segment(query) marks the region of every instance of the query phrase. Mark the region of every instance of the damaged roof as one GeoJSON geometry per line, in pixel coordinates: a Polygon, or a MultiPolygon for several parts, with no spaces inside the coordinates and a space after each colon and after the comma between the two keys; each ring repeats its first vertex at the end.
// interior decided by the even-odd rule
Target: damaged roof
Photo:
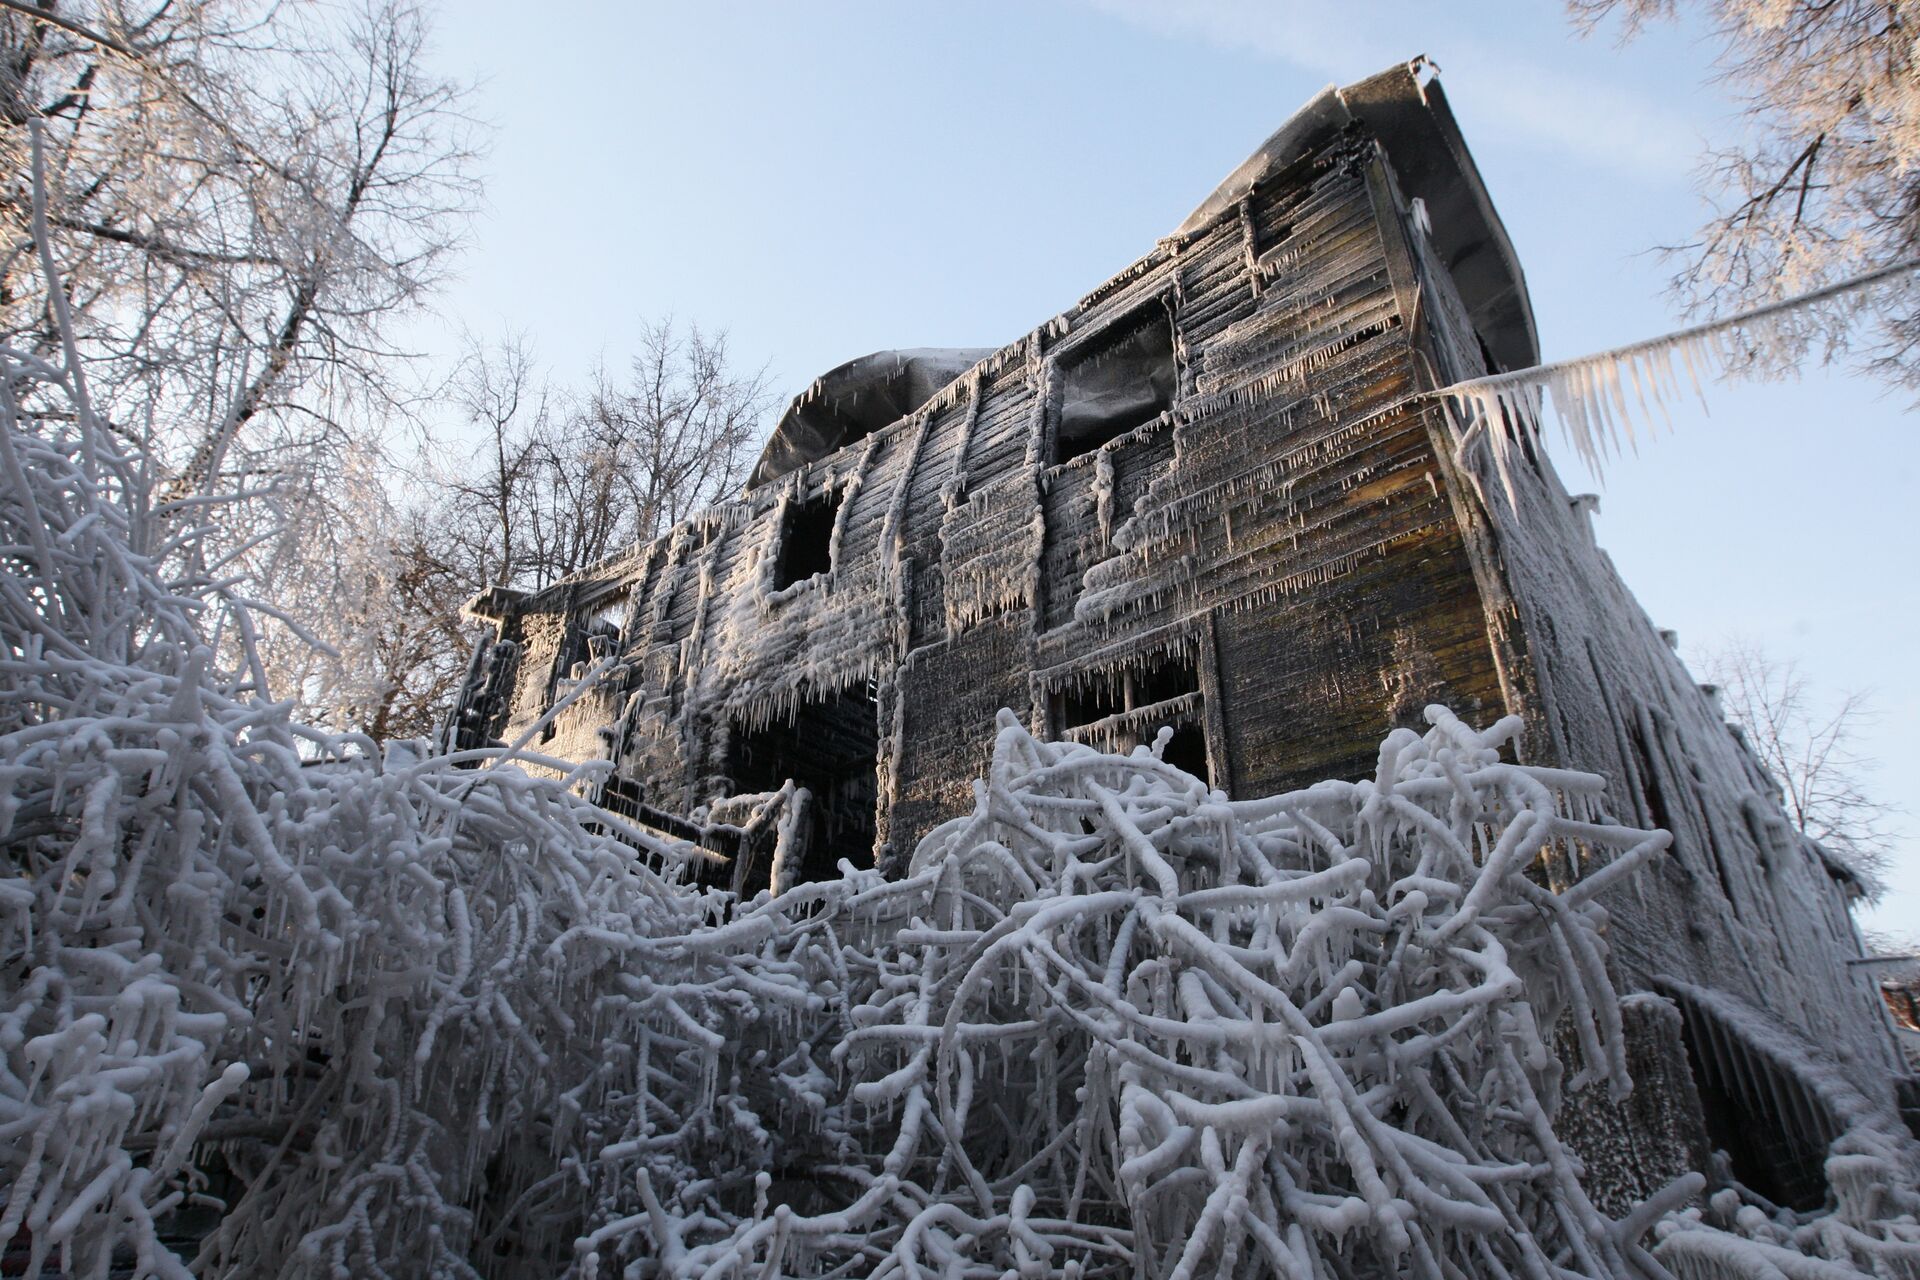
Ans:
{"type": "MultiPolygon", "coordinates": [[[[1422,56],[1344,88],[1329,85],[1275,131],[1188,216],[1170,239],[1196,237],[1267,179],[1321,145],[1329,134],[1359,122],[1379,141],[1404,196],[1424,202],[1431,241],[1450,271],[1479,336],[1500,368],[1510,370],[1538,364],[1538,344],[1531,304],[1518,259],[1429,64],[1422,56]]],[[[879,351],[844,363],[815,380],[785,410],[750,477],[750,489],[798,469],[913,412],[997,349],[919,349],[879,351]]]]}
{"type": "Polygon", "coordinates": [[[1404,195],[1424,201],[1431,226],[1430,237],[1451,273],[1476,329],[1501,368],[1511,370],[1538,364],[1538,341],[1530,300],[1518,259],[1430,65],[1423,56],[1342,89],[1330,85],[1278,129],[1186,218],[1173,237],[1194,236],[1251,192],[1256,185],[1317,147],[1329,134],[1358,121],[1380,142],[1404,195]]]}
{"type": "Polygon", "coordinates": [[[748,480],[750,489],[808,464],[913,412],[995,350],[990,348],[920,348],[877,352],[851,360],[820,376],[787,407],[748,480]]]}

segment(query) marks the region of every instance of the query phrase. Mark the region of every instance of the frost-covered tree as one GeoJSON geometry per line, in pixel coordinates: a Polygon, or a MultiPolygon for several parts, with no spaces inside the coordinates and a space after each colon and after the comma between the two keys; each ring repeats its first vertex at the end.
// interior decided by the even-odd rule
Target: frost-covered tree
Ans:
{"type": "Polygon", "coordinates": [[[256,642],[278,695],[294,697],[302,717],[320,728],[364,733],[376,741],[430,736],[438,728],[465,672],[472,641],[471,625],[461,611],[474,592],[470,577],[449,563],[442,541],[446,532],[407,491],[390,495],[387,468],[375,459],[361,461],[353,487],[341,486],[311,518],[310,551],[321,548],[327,560],[273,592],[273,609],[286,617],[280,625],[263,628],[256,642]]]}
{"type": "Polygon", "coordinates": [[[433,478],[441,495],[431,517],[442,533],[448,563],[478,587],[495,583],[537,589],[663,531],[743,483],[772,403],[765,373],[739,371],[730,362],[726,337],[664,319],[645,324],[623,376],[598,368],[584,389],[556,388],[540,377],[528,342],[513,337],[488,346],[472,343],[455,382],[453,399],[477,448],[433,478]]]}
{"type": "Polygon", "coordinates": [[[1872,712],[1866,694],[1848,692],[1830,706],[1822,706],[1796,660],[1776,658],[1748,640],[1734,640],[1707,654],[1701,667],[1708,680],[1721,688],[1722,706],[1779,787],[1786,813],[1797,829],[1818,842],[1858,876],[1869,898],[1877,897],[1898,844],[1894,830],[1895,808],[1872,793],[1873,763],[1859,753],[1858,732],[1872,712]]]}
{"type": "MultiPolygon", "coordinates": [[[[28,254],[12,253],[0,282],[0,339],[44,359],[68,341],[86,362],[95,410],[150,476],[158,519],[183,537],[157,544],[160,554],[196,557],[187,571],[232,579],[259,602],[251,659],[278,670],[275,686],[331,720],[341,685],[379,686],[378,670],[347,671],[393,557],[376,532],[391,521],[382,454],[409,414],[409,361],[390,342],[394,324],[418,309],[445,268],[476,190],[461,88],[426,68],[426,16],[406,0],[358,0],[345,6],[237,0],[61,0],[0,6],[0,221],[14,243],[28,243],[33,184],[27,163],[30,125],[41,138],[44,214],[68,291],[71,321],[62,332],[28,254]]],[[[233,631],[212,634],[222,664],[242,662],[233,631]]]]}
{"type": "MultiPolygon", "coordinates": [[[[252,489],[281,477],[353,431],[351,408],[392,402],[404,362],[388,340],[393,322],[418,306],[444,269],[475,191],[460,87],[426,70],[424,14],[405,0],[369,0],[339,9],[238,0],[61,0],[0,5],[0,222],[13,242],[24,238],[28,210],[27,123],[38,122],[46,155],[47,209],[73,302],[73,339],[88,362],[100,413],[166,468],[173,491],[252,489]]],[[[0,336],[43,352],[55,338],[37,276],[15,254],[0,296],[0,336]]]]}
{"type": "MultiPolygon", "coordinates": [[[[1712,30],[1719,78],[1741,107],[1738,142],[1708,152],[1700,178],[1713,212],[1694,242],[1671,250],[1678,265],[1675,289],[1699,313],[1722,313],[1773,301],[1920,256],[1920,27],[1909,5],[1888,0],[1568,0],[1574,19],[1589,30],[1614,22],[1625,40],[1647,24],[1685,13],[1699,16],[1712,30]]],[[[1902,386],[1920,387],[1920,284],[1908,278],[1903,288],[1859,295],[1802,332],[1796,349],[1757,352],[1762,361],[1792,362],[1804,342],[1823,344],[1830,354],[1851,353],[1902,386]]]]}
{"type": "Polygon", "coordinates": [[[258,638],[281,694],[295,696],[306,719],[330,729],[359,731],[379,740],[430,735],[448,708],[470,655],[472,635],[462,608],[481,588],[498,583],[537,589],[654,535],[742,483],[769,404],[764,377],[731,368],[724,338],[662,322],[647,325],[623,379],[599,369],[583,391],[554,387],[541,377],[524,338],[468,347],[448,399],[460,418],[459,447],[426,450],[430,462],[415,482],[397,491],[378,453],[346,452],[331,485],[285,487],[274,499],[288,525],[304,530],[296,557],[256,556],[253,565],[269,576],[268,607],[284,618],[258,638]]]}

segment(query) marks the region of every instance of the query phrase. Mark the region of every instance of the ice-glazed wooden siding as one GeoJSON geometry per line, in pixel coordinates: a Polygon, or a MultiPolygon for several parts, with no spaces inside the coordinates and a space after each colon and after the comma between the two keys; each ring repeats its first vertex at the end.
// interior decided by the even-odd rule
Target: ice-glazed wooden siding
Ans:
{"type": "Polygon", "coordinates": [[[1366,768],[1383,725],[1414,720],[1427,700],[1443,699],[1473,717],[1504,706],[1473,573],[1444,490],[1426,409],[1404,405],[1417,360],[1382,232],[1383,164],[1372,141],[1355,128],[1271,180],[1196,236],[1164,244],[1066,313],[1006,347],[909,417],[524,604],[507,629],[519,648],[515,688],[496,736],[515,738],[598,659],[620,665],[554,718],[538,749],[566,760],[611,755],[652,806],[682,812],[725,791],[725,736],[835,688],[870,682],[880,722],[882,793],[878,843],[899,855],[934,824],[966,807],[1000,707],[1049,732],[1048,695],[1088,669],[1115,669],[1171,652],[1203,665],[1196,696],[1218,784],[1249,792],[1366,768]],[[1051,434],[1059,409],[1061,364],[1114,325],[1156,307],[1170,315],[1180,367],[1174,408],[1121,438],[1055,466],[1051,434]],[[831,573],[776,590],[772,573],[786,506],[830,493],[840,497],[831,573]],[[618,638],[606,633],[604,601],[626,598],[618,638]]]}
{"type": "MultiPolygon", "coordinates": [[[[1612,811],[1623,822],[1672,831],[1673,848],[1613,901],[1612,952],[1637,985],[1687,984],[1731,995],[1797,1029],[1806,1048],[1882,1075],[1897,1064],[1875,988],[1846,963],[1860,948],[1834,868],[1788,825],[1777,790],[1708,691],[1695,683],[1669,641],[1651,622],[1596,542],[1590,516],[1595,499],[1571,497],[1534,443],[1526,440],[1503,479],[1483,453],[1469,456],[1461,512],[1466,536],[1485,558],[1487,610],[1504,663],[1514,676],[1510,702],[1527,716],[1529,758],[1606,774],[1612,811]]],[[[1431,261],[1419,232],[1409,228],[1406,241],[1421,287],[1420,335],[1443,383],[1487,373],[1472,329],[1446,272],[1431,261]]]]}
{"type": "MultiPolygon", "coordinates": [[[[1323,135],[1312,150],[1187,235],[1167,240],[1069,310],[983,361],[906,418],[753,491],[576,580],[500,609],[501,639],[470,682],[468,738],[519,739],[562,762],[610,756],[626,797],[677,814],[743,789],[733,745],[811,705],[835,708],[813,733],[844,745],[846,692],[871,720],[877,798],[872,846],[837,852],[897,869],[929,830],[969,809],[1003,708],[1042,733],[1120,746],[1181,722],[1187,763],[1236,796],[1262,795],[1327,776],[1370,775],[1381,735],[1441,701],[1471,721],[1522,713],[1527,759],[1606,773],[1618,819],[1674,831],[1672,854],[1611,900],[1613,957],[1634,987],[1673,993],[1690,1019],[1689,989],[1736,1001],[1809,1055],[1885,1075],[1895,1052],[1872,988],[1846,965],[1858,949],[1841,888],[1816,850],[1788,829],[1769,782],[1620,582],[1543,455],[1518,439],[1510,488],[1477,453],[1459,456],[1461,427],[1429,390],[1483,370],[1486,349],[1427,222],[1374,138],[1360,123],[1323,135]],[[1064,402],[1088,354],[1148,321],[1170,335],[1177,384],[1168,411],[1081,453],[1057,448],[1064,402]],[[836,503],[829,572],[783,586],[778,565],[788,515],[836,503]]],[[[1694,1138],[1613,1151],[1639,1121],[1596,1097],[1583,1103],[1594,1161],[1609,1164],[1617,1190],[1641,1194],[1677,1173],[1694,1138]]],[[[1643,1049],[1676,1079],[1684,1053],[1673,1034],[1649,1032],[1643,1049]]],[[[1664,1094],[1633,1105],[1697,1114],[1699,1105],[1664,1094]]],[[[1586,868],[1554,865],[1541,873],[1566,881],[1586,868]]],[[[1675,1021],[1648,1006],[1649,1028],[1675,1021]]]]}
{"type": "MultiPolygon", "coordinates": [[[[1235,220],[1178,255],[1177,311],[1189,357],[1187,397],[1161,456],[1136,469],[1124,452],[1113,461],[1121,500],[1110,539],[1099,522],[1061,523],[1064,536],[1096,542],[1071,626],[1040,641],[1048,666],[1130,627],[1205,613],[1214,627],[1226,754],[1215,779],[1249,795],[1327,775],[1364,773],[1383,727],[1415,721],[1427,701],[1445,700],[1472,717],[1501,707],[1499,680],[1472,571],[1442,484],[1426,406],[1408,403],[1417,358],[1381,228],[1394,214],[1375,205],[1385,187],[1372,149],[1356,140],[1283,175],[1235,220]]],[[[1098,493],[1096,469],[1082,466],[1083,483],[1098,493]]]]}
{"type": "Polygon", "coordinates": [[[723,506],[585,577],[527,601],[507,625],[517,659],[494,737],[517,738],[596,661],[619,664],[535,736],[537,749],[566,760],[608,756],[650,806],[680,813],[730,791],[729,739],[828,691],[862,685],[874,695],[879,793],[875,848],[843,851],[857,860],[905,856],[928,829],[968,808],[1000,708],[1055,734],[1057,702],[1101,676],[1174,660],[1193,677],[1178,706],[1201,720],[1215,784],[1251,796],[1326,776],[1369,773],[1380,734],[1439,700],[1472,719],[1524,713],[1529,757],[1607,772],[1620,818],[1675,830],[1675,853],[1642,882],[1617,932],[1620,959],[1645,978],[1662,973],[1777,1005],[1792,1024],[1864,1058],[1886,1051],[1868,989],[1844,971],[1852,932],[1824,864],[1785,828],[1763,778],[1595,548],[1587,521],[1539,455],[1522,449],[1511,502],[1453,459],[1446,410],[1416,393],[1485,367],[1468,314],[1371,139],[1354,127],[1279,174],[1191,238],[1167,242],[1063,314],[989,358],[907,419],[723,506]],[[1114,327],[1157,306],[1170,316],[1180,368],[1173,410],[1096,450],[1053,464],[1063,366],[1114,327]],[[787,507],[837,494],[832,571],[782,588],[773,577],[787,507]]]}

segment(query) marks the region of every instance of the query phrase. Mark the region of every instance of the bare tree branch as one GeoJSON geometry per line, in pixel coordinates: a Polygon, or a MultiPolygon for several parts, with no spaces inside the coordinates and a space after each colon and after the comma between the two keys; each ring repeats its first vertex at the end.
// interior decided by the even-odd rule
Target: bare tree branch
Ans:
{"type": "Polygon", "coordinates": [[[1707,655],[1700,665],[1710,681],[1722,688],[1722,706],[1779,788],[1782,801],[1794,826],[1850,868],[1860,879],[1870,899],[1878,896],[1898,842],[1892,828],[1900,810],[1873,795],[1869,779],[1875,764],[1858,752],[1857,733],[1872,717],[1869,697],[1856,691],[1845,694],[1830,709],[1821,706],[1797,662],[1772,656],[1748,640],[1734,640],[1707,655]]]}
{"type": "MultiPolygon", "coordinates": [[[[1912,88],[1920,75],[1912,16],[1898,0],[1828,0],[1824,3],[1754,3],[1749,0],[1696,0],[1688,7],[1706,17],[1718,46],[1714,78],[1734,96],[1741,113],[1738,143],[1706,154],[1699,181],[1713,211],[1697,242],[1667,251],[1676,268],[1673,287],[1697,315],[1763,304],[1913,257],[1920,244],[1920,121],[1912,88]]],[[[1857,361],[1891,382],[1920,390],[1920,282],[1853,307],[1810,316],[1793,348],[1754,354],[1760,370],[1786,367],[1810,353],[1857,361]]],[[[1622,42],[1681,12],[1679,0],[1567,0],[1574,22],[1589,34],[1616,20],[1622,42]]]]}

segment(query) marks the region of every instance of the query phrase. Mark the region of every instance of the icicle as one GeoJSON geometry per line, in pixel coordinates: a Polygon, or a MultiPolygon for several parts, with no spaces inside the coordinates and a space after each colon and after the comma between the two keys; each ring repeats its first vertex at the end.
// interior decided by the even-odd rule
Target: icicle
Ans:
{"type": "Polygon", "coordinates": [[[1449,399],[1458,406],[1473,437],[1487,441],[1502,485],[1512,494],[1512,482],[1501,438],[1503,422],[1517,432],[1539,432],[1546,398],[1552,401],[1563,433],[1584,463],[1597,474],[1604,460],[1625,444],[1633,447],[1658,424],[1672,425],[1663,389],[1676,390],[1681,386],[1675,358],[1686,368],[1688,386],[1703,399],[1704,377],[1723,376],[1735,368],[1736,339],[1740,350],[1773,350],[1793,337],[1787,322],[1814,308],[1857,295],[1920,270],[1920,259],[1872,271],[1836,284],[1648,340],[1578,358],[1454,383],[1425,395],[1449,399]]]}
{"type": "MultiPolygon", "coordinates": [[[[14,855],[0,881],[0,948],[15,984],[0,1018],[7,1115],[0,1241],[26,1240],[26,1271],[170,1273],[163,1218],[225,1149],[252,1184],[224,1221],[217,1268],[235,1274],[466,1274],[513,1265],[538,1274],[777,1275],[782,1268],[916,1275],[1406,1274],[1623,1280],[1653,1274],[1641,1237],[1682,1277],[1913,1272],[1915,1198],[1902,1148],[1863,1106],[1831,1148],[1835,1212],[1770,1220],[1730,1189],[1688,1211],[1689,1183],[1613,1223],[1596,1210],[1552,1124],[1559,1085],[1547,1050],[1564,1009],[1591,1077],[1623,1084],[1622,1024],[1595,899],[1662,852],[1667,836],[1592,821],[1601,778],[1504,762],[1517,720],[1476,731],[1439,706],[1380,745],[1373,777],[1232,802],[1166,760],[1167,736],[1124,756],[1040,740],[1003,712],[970,811],[928,834],[897,881],[870,870],[798,883],[805,792],[722,799],[706,818],[776,825],[775,889],[748,902],[688,882],[689,849],[579,795],[598,774],[517,747],[376,760],[357,739],[289,725],[245,675],[227,681],[203,660],[205,615],[239,605],[162,576],[128,539],[141,475],[74,393],[78,377],[0,346],[0,518],[24,549],[3,572],[80,584],[55,612],[28,590],[0,594],[2,704],[60,709],[0,732],[0,827],[14,855]],[[764,1171],[804,1165],[836,1207],[776,1203],[764,1171]],[[1580,844],[1591,872],[1557,893],[1528,876],[1536,857],[1580,844]],[[23,389],[69,415],[86,451],[21,413],[23,389]]],[[[1541,387],[1575,407],[1597,442],[1673,370],[1651,357],[1626,373],[1600,365],[1457,392],[1492,446],[1538,417],[1541,387]]],[[[794,601],[829,637],[798,671],[757,670],[733,705],[699,709],[753,726],[793,718],[803,693],[874,677],[878,650],[846,644],[882,611],[877,582],[864,581],[844,609],[794,601]]],[[[1188,623],[1118,642],[1059,682],[1086,691],[1117,670],[1201,653],[1201,633],[1188,623]]],[[[680,530],[661,554],[656,601],[689,580],[713,587],[722,542],[680,530]]],[[[1195,524],[1162,521],[1149,600],[1188,590],[1195,524]]],[[[1267,600],[1351,571],[1358,552],[1257,582],[1267,600]]],[[[1111,718],[1110,742],[1160,728],[1139,719],[1196,708],[1190,693],[1111,718]]],[[[980,571],[962,620],[1032,590],[980,571]]],[[[1718,356],[1721,334],[1702,333],[1672,349],[1718,356]]]]}

